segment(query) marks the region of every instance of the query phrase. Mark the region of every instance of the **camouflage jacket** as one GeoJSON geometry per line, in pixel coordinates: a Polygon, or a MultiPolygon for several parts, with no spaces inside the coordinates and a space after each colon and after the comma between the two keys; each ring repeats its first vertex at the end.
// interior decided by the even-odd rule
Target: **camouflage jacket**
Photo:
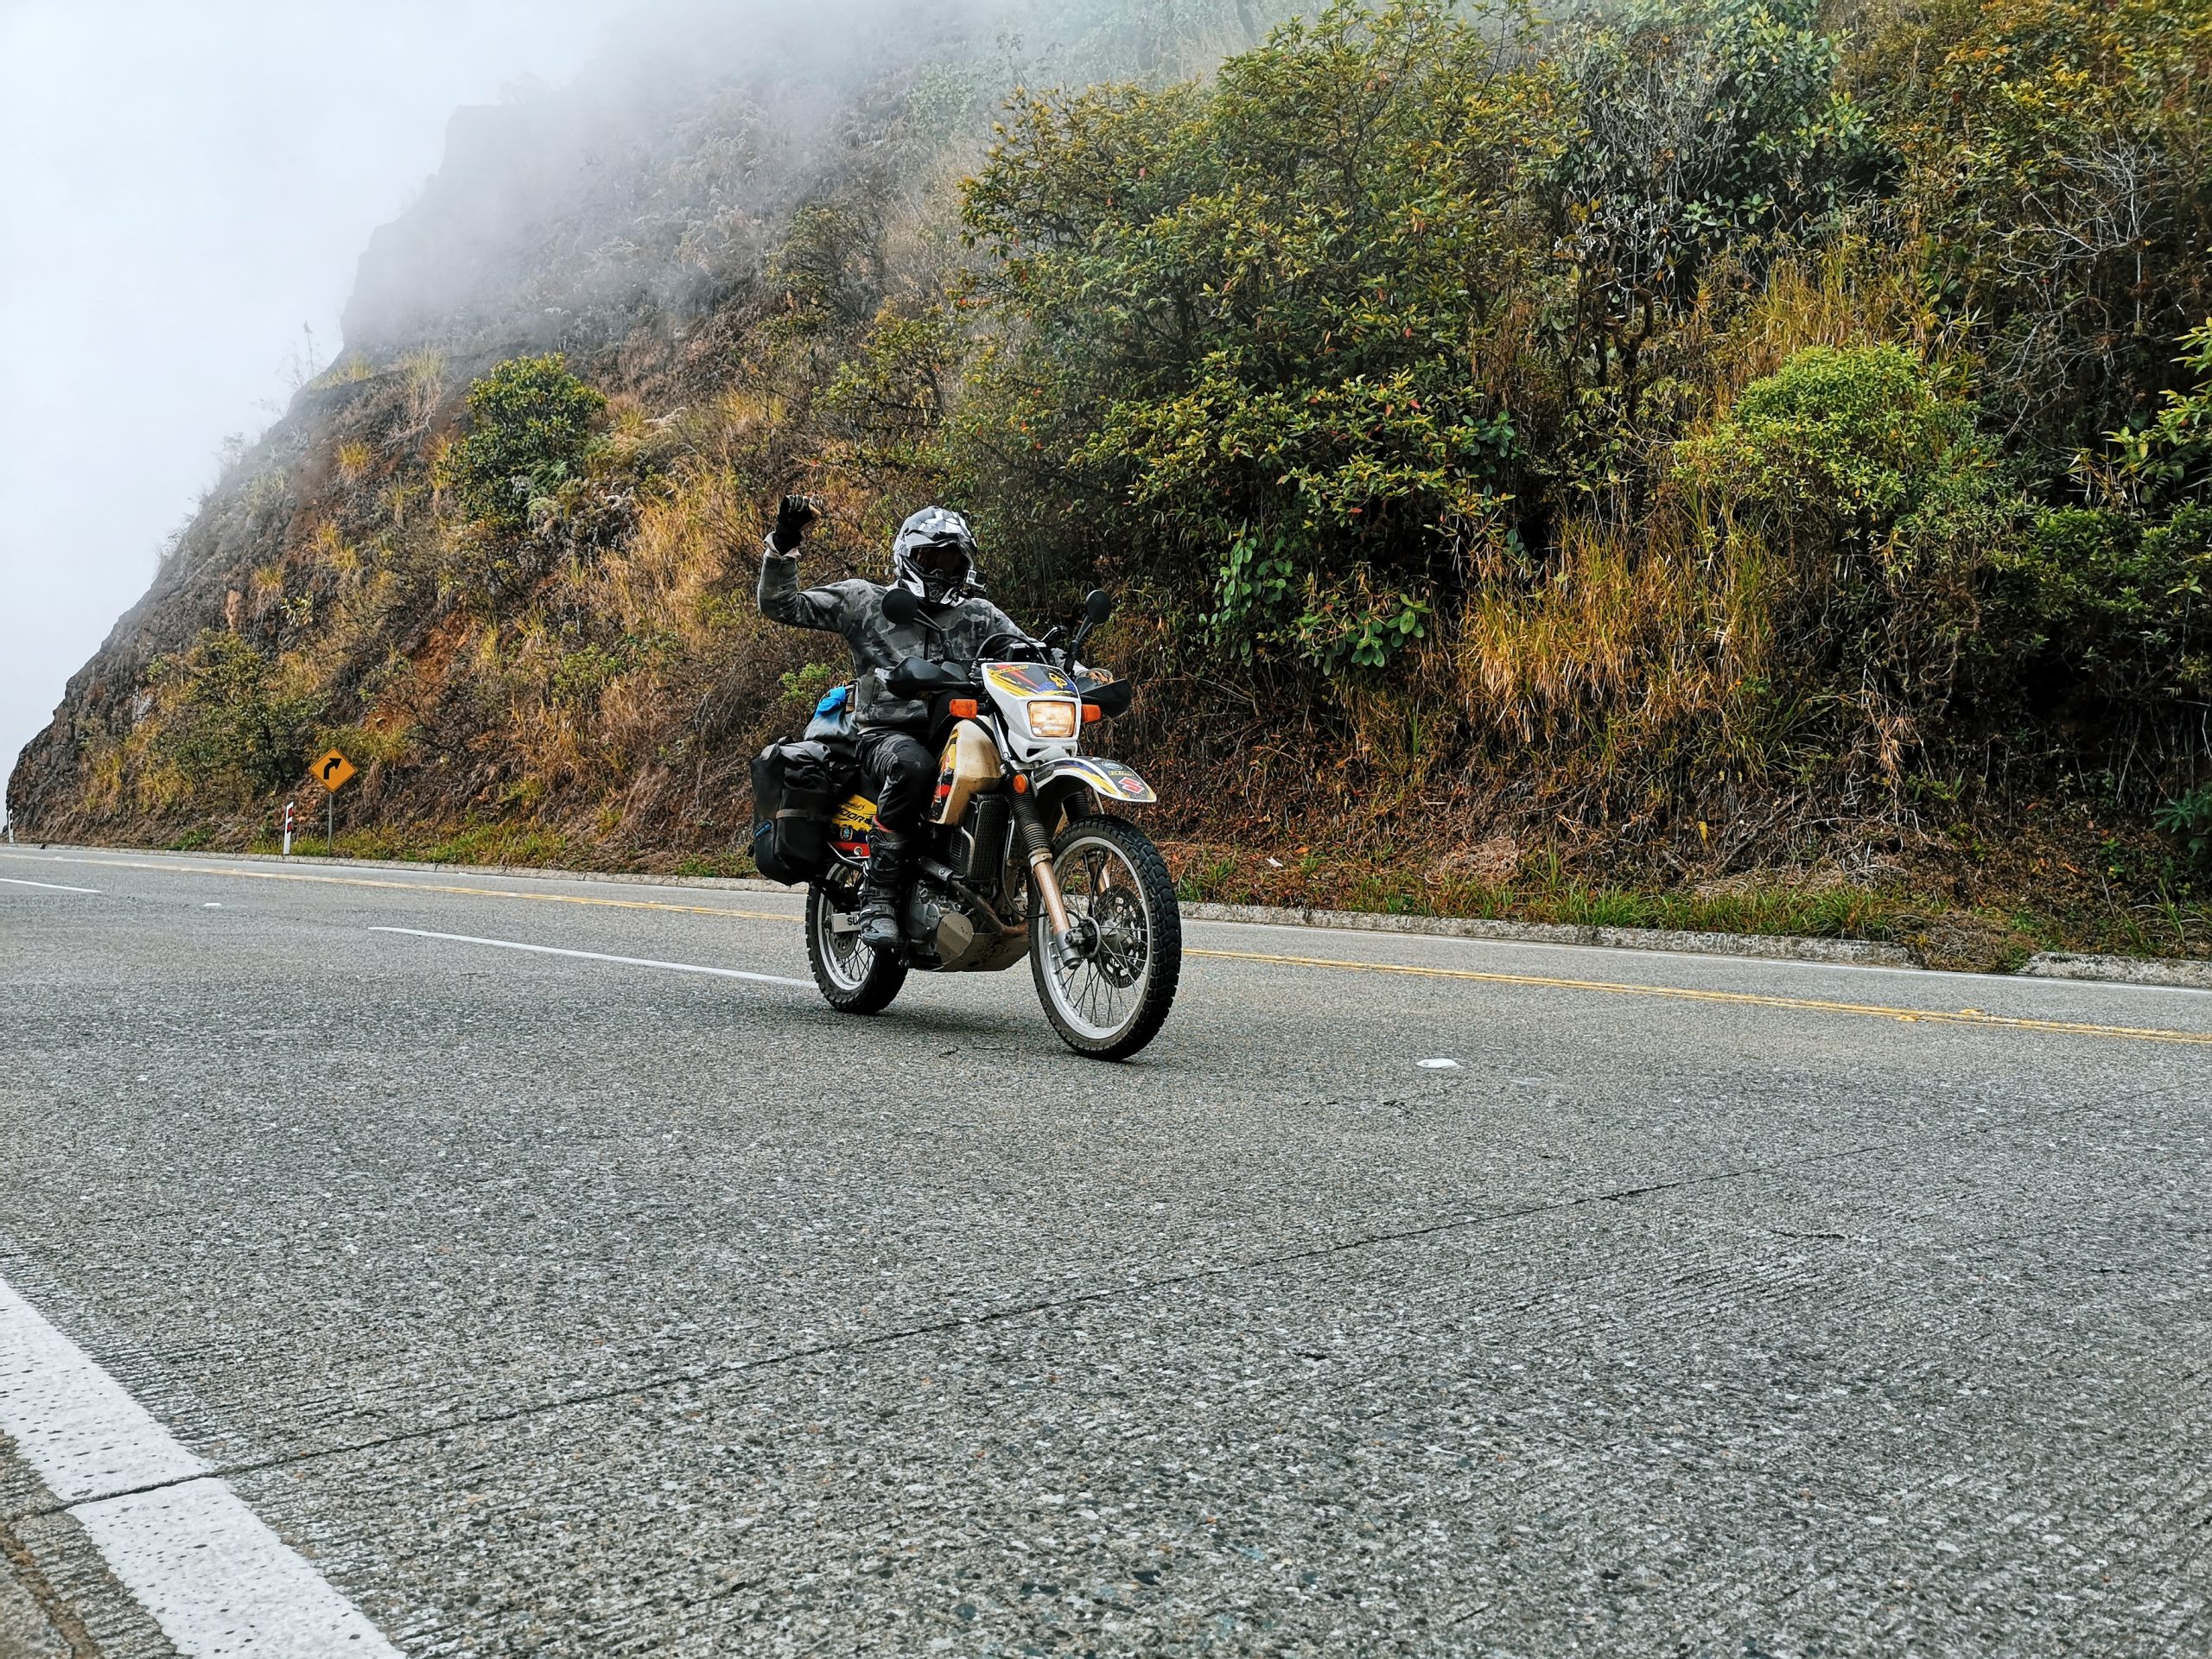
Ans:
{"type": "Polygon", "coordinates": [[[926,735],[927,709],[924,702],[893,696],[883,678],[898,663],[913,656],[962,666],[976,659],[991,637],[1003,633],[1026,639],[1027,634],[990,601],[972,596],[950,606],[925,607],[925,620],[895,626],[884,613],[885,587],[857,577],[806,590],[798,587],[798,556],[765,548],[757,590],[759,610],[770,619],[799,627],[841,634],[851,650],[855,676],[855,725],[863,730],[891,728],[926,735]]]}

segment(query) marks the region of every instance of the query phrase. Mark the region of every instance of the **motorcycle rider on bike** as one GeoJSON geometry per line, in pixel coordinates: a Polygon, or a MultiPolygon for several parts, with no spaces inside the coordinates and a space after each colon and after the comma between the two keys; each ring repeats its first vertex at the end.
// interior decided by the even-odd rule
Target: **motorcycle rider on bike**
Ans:
{"type": "Polygon", "coordinates": [[[858,918],[862,943],[878,950],[896,950],[899,943],[898,906],[912,871],[913,847],[938,773],[937,760],[919,739],[928,733],[928,704],[891,693],[885,678],[899,662],[913,656],[966,665],[995,636],[1028,637],[999,608],[973,592],[976,543],[963,516],[939,506],[926,507],[906,518],[893,543],[891,585],[907,588],[921,603],[914,622],[895,625],[884,613],[885,586],[858,577],[803,590],[798,586],[798,551],[807,531],[822,514],[806,496],[785,495],[766,539],[757,588],[758,609],[777,622],[842,635],[851,651],[855,677],[855,714],[859,763],[877,810],[858,918]]]}

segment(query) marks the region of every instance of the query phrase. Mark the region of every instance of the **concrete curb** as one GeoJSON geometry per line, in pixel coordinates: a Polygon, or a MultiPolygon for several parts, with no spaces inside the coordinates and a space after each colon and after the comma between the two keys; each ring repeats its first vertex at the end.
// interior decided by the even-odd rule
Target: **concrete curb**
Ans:
{"type": "Polygon", "coordinates": [[[2093,954],[2045,952],[2031,956],[2018,971],[2022,976],[2044,978],[2103,981],[2149,986],[2212,991],[2212,961],[2192,959],[2147,959],[2093,954]]]}
{"type": "Polygon", "coordinates": [[[1905,948],[1882,943],[1789,936],[1767,936],[1433,917],[1314,909],[1185,903],[1181,912],[1190,919],[1368,931],[1445,938],[1894,967],[1917,966],[1905,948]]]}
{"type": "MultiPolygon", "coordinates": [[[[1896,944],[1857,940],[1612,927],[1193,902],[1182,905],[1182,915],[1192,920],[1430,937],[1897,968],[1920,967],[1909,950],[1896,944]]],[[[442,864],[422,861],[340,859],[308,856],[297,861],[307,868],[353,868],[776,893],[797,895],[804,889],[760,879],[565,870],[554,868],[442,864]]],[[[2018,972],[2018,976],[2104,982],[2212,991],[2212,962],[2192,959],[2149,959],[2085,953],[2043,952],[2031,956],[2018,972]]],[[[55,847],[54,851],[164,854],[174,857],[268,862],[273,855],[147,849],[55,847]]]]}

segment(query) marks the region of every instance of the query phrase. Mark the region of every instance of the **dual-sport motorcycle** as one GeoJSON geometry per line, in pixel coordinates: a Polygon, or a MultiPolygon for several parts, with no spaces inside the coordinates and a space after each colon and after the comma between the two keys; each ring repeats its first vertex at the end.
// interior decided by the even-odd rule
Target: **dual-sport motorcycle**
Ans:
{"type": "MultiPolygon", "coordinates": [[[[1138,1052],[1156,1035],[1173,1003],[1181,969],[1180,915],[1172,878],[1156,847],[1135,825],[1108,809],[1154,802],[1156,794],[1132,768],[1080,752],[1086,728],[1128,709],[1133,684],[1077,662],[1077,652],[1112,612],[1109,596],[1094,591],[1071,637],[1055,628],[1040,641],[1007,634],[987,641],[975,662],[902,661],[886,677],[893,694],[926,701],[940,768],[913,880],[902,905],[900,950],[881,952],[861,943],[857,918],[875,803],[852,788],[860,772],[839,715],[850,709],[845,687],[825,696],[804,741],[771,747],[754,762],[754,861],[772,880],[807,882],[806,944],[814,980],[830,1005],[849,1013],[875,1014],[893,1001],[910,971],[1001,971],[1027,957],[1043,1009],[1065,1043],[1082,1054],[1119,1059],[1138,1052]]],[[[893,623],[913,621],[920,601],[894,587],[883,601],[893,623]]]]}

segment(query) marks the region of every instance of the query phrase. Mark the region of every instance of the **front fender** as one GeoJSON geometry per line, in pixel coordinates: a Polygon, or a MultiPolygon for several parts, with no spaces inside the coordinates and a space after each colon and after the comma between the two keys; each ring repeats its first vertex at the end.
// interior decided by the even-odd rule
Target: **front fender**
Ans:
{"type": "Polygon", "coordinates": [[[1041,801],[1078,785],[1086,785],[1105,799],[1128,804],[1152,804],[1159,798],[1135,770],[1114,760],[1080,755],[1065,757],[1047,763],[1033,775],[1033,784],[1041,801]]]}

